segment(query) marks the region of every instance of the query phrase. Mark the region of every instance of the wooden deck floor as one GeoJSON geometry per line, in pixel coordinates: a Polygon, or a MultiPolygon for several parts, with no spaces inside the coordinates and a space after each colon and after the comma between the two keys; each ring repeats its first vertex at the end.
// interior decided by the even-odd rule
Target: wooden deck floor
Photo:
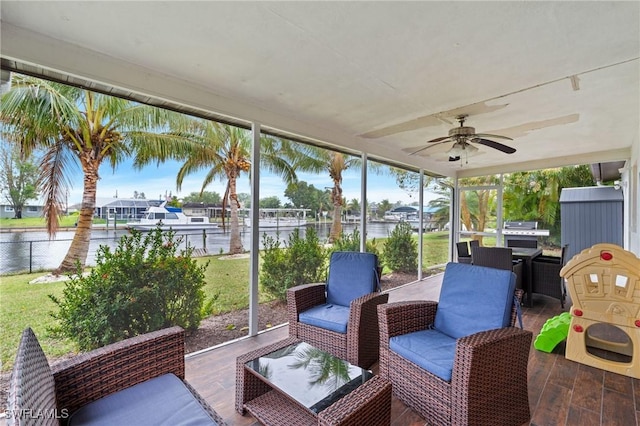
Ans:
{"type": "MultiPolygon", "coordinates": [[[[564,347],[562,343],[550,354],[531,349],[529,367],[529,397],[532,416],[530,425],[619,425],[624,426],[637,425],[640,417],[640,380],[630,378],[566,360],[564,356],[564,347]]],[[[186,378],[230,425],[253,425],[258,423],[249,416],[240,416],[234,411],[235,393],[235,360],[238,355],[287,337],[289,328],[285,325],[250,338],[245,338],[201,353],[188,356],[186,362],[186,378]]],[[[524,328],[532,331],[535,338],[546,320],[562,312],[559,301],[555,299],[534,295],[534,307],[523,309],[524,328]]],[[[390,301],[413,300],[420,299],[437,300],[439,295],[441,275],[434,277],[390,291],[390,301]]],[[[426,425],[421,417],[394,398],[392,406],[392,426],[426,425]]]]}

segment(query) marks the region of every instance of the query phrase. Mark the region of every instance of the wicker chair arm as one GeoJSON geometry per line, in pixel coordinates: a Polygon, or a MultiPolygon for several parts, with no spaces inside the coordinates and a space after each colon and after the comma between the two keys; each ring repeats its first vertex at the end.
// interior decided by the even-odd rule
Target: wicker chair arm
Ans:
{"type": "Polygon", "coordinates": [[[520,386],[527,381],[527,368],[532,336],[532,332],[513,327],[506,327],[478,333],[458,339],[453,367],[451,383],[452,407],[456,407],[456,412],[452,412],[452,424],[462,420],[467,413],[476,411],[483,406],[489,406],[517,401],[525,401],[523,405],[528,408],[526,386],[520,386]]]}
{"type": "Polygon", "coordinates": [[[70,413],[85,405],[98,399],[147,380],[171,372],[184,381],[185,372],[184,355],[184,330],[178,326],[165,329],[141,335],[108,345],[86,353],[80,354],[71,359],[57,363],[51,367],[55,382],[57,404],[59,408],[66,408],[70,413]]]}
{"type": "MultiPolygon", "coordinates": [[[[506,327],[502,328],[484,331],[457,339],[456,356],[472,356],[476,355],[482,351],[489,351],[500,352],[505,351],[514,352],[519,350],[519,347],[514,347],[514,344],[520,341],[526,342],[526,340],[530,340],[532,336],[532,332],[514,327],[506,327]],[[503,347],[499,350],[495,349],[500,346],[503,347]]],[[[455,361],[454,366],[459,365],[455,361]]]]}
{"type": "Polygon", "coordinates": [[[364,309],[373,309],[374,318],[377,318],[377,305],[387,303],[389,297],[389,293],[370,293],[353,300],[350,305],[350,324],[354,317],[354,313],[358,311],[362,311],[364,309]]]}
{"type": "Polygon", "coordinates": [[[379,325],[377,315],[377,307],[383,304],[387,303],[389,297],[388,293],[371,293],[356,299],[352,301],[350,305],[349,318],[347,330],[347,361],[368,369],[373,363],[377,361],[379,352],[379,325]]]}
{"type": "MultiPolygon", "coordinates": [[[[376,329],[378,325],[377,310],[377,306],[388,302],[389,297],[388,293],[372,293],[353,300],[350,305],[349,316],[349,327],[354,327],[357,329],[363,329],[367,327],[371,327],[375,324],[376,329]]],[[[360,337],[363,337],[361,332],[360,337]]]]}
{"type": "Polygon", "coordinates": [[[378,306],[378,317],[380,332],[380,340],[388,344],[388,340],[392,337],[425,329],[434,321],[437,306],[437,302],[433,301],[408,301],[404,302],[394,302],[378,306]]]}
{"type": "Polygon", "coordinates": [[[287,290],[287,304],[289,319],[297,321],[297,315],[302,312],[314,306],[322,304],[326,302],[326,285],[323,283],[311,283],[293,287],[287,290]]]}

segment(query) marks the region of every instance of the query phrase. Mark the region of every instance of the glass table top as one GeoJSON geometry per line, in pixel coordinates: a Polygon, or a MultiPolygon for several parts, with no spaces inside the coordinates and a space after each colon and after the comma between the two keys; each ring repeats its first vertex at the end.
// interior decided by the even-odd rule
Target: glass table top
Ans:
{"type": "Polygon", "coordinates": [[[349,363],[326,352],[320,350],[304,342],[300,342],[285,347],[271,353],[250,361],[244,365],[252,371],[314,413],[318,413],[329,406],[361,385],[373,376],[372,372],[349,363]]]}

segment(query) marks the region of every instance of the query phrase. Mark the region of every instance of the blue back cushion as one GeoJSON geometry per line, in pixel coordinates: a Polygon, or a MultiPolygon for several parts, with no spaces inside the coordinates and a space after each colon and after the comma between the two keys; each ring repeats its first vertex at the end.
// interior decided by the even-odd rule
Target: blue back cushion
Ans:
{"type": "Polygon", "coordinates": [[[376,267],[377,265],[377,256],[371,253],[353,252],[335,252],[331,255],[329,267],[329,274],[327,282],[327,304],[335,304],[348,307],[351,301],[357,298],[373,292],[377,289],[378,284],[376,267]]]}
{"type": "Polygon", "coordinates": [[[434,322],[434,328],[445,334],[454,338],[459,338],[479,332],[509,326],[512,312],[516,275],[511,271],[458,263],[448,263],[445,270],[439,301],[434,322]]]}

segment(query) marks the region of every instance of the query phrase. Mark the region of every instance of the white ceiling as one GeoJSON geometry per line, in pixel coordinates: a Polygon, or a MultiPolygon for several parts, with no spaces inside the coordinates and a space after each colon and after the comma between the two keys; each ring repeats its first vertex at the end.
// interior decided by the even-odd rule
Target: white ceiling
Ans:
{"type": "Polygon", "coordinates": [[[372,157],[395,161],[441,174],[462,176],[564,165],[629,159],[632,144],[638,143],[640,120],[640,2],[626,2],[500,2],[364,2],[220,2],[214,1],[130,2],[1,1],[2,58],[30,64],[223,115],[261,123],[268,127],[367,153],[372,157]],[[447,162],[449,143],[408,156],[428,140],[447,135],[458,114],[469,114],[466,124],[480,132],[511,136],[514,141],[499,141],[518,149],[511,156],[484,146],[466,162],[447,162]]]}

